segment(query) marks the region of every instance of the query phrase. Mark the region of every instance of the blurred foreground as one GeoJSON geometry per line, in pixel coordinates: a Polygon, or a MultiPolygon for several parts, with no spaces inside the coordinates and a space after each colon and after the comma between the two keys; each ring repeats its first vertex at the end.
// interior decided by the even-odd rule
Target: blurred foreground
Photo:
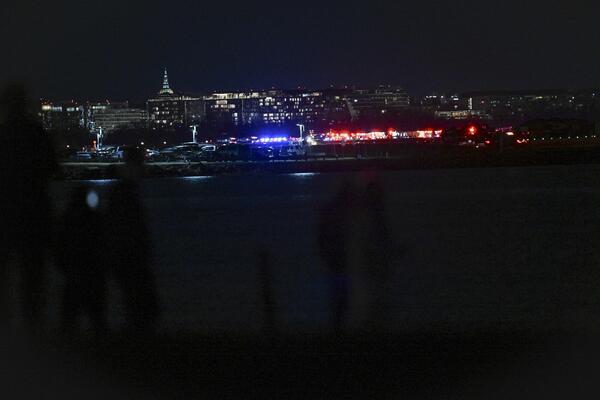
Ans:
{"type": "Polygon", "coordinates": [[[143,156],[132,151],[113,181],[49,182],[56,164],[44,134],[28,115],[24,90],[14,86],[0,104],[13,110],[0,127],[0,137],[11,152],[0,157],[2,164],[2,248],[0,252],[0,326],[4,348],[2,371],[8,398],[248,398],[390,398],[555,398],[593,396],[600,327],[600,281],[597,239],[600,227],[600,168],[596,165],[484,169],[237,176],[138,180],[144,174],[143,156]]]}

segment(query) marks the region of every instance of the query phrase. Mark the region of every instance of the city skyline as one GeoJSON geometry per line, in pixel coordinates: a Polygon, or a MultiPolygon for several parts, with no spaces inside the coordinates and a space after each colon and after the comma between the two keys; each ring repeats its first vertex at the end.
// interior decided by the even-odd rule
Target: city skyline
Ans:
{"type": "Polygon", "coordinates": [[[202,91],[193,91],[171,85],[171,75],[168,67],[161,67],[161,83],[152,85],[155,90],[145,89],[143,95],[139,93],[117,98],[110,98],[106,96],[90,96],[59,98],[53,98],[49,96],[39,95],[39,100],[43,102],[62,102],[66,103],[70,101],[79,102],[90,101],[94,102],[111,101],[128,101],[135,104],[140,104],[157,95],[169,95],[178,94],[200,96],[209,96],[220,93],[247,93],[258,92],[263,93],[271,91],[317,91],[371,89],[400,88],[406,90],[410,98],[422,100],[432,96],[459,96],[480,93],[536,93],[543,92],[547,93],[560,92],[591,92],[600,91],[600,85],[596,87],[539,87],[517,88],[473,88],[469,90],[456,91],[440,89],[434,89],[428,92],[415,91],[420,94],[413,94],[405,85],[384,83],[369,85],[348,84],[344,85],[331,85],[323,87],[312,86],[274,87],[249,87],[226,89],[213,88],[202,91]]]}
{"type": "Polygon", "coordinates": [[[196,126],[204,131],[221,132],[265,125],[278,126],[299,124],[319,129],[345,128],[352,125],[373,128],[384,125],[417,128],[434,124],[448,126],[452,121],[473,119],[491,121],[501,125],[522,123],[528,119],[555,117],[589,119],[597,122],[600,116],[595,91],[536,90],[524,91],[483,91],[460,94],[432,95],[412,100],[404,88],[392,86],[380,86],[375,88],[315,89],[277,89],[205,93],[201,95],[192,95],[171,87],[167,68],[162,73],[162,86],[140,107],[127,101],[104,101],[64,102],[42,101],[40,114],[45,128],[49,130],[67,131],[74,128],[85,128],[92,132],[102,131],[106,133],[118,129],[150,129],[154,131],[174,131],[196,126]]]}

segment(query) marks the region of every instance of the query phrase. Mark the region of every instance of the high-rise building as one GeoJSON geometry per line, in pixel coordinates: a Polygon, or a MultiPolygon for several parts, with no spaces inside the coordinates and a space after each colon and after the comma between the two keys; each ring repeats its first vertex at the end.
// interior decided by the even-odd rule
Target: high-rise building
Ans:
{"type": "Polygon", "coordinates": [[[410,105],[410,101],[407,91],[401,87],[393,86],[381,86],[374,89],[353,89],[346,95],[349,102],[350,109],[353,118],[363,118],[374,117],[382,114],[393,113],[404,110],[410,105]]]}
{"type": "Polygon", "coordinates": [[[87,102],[85,105],[85,114],[86,128],[91,132],[95,134],[96,130],[95,115],[106,110],[115,109],[121,109],[129,107],[129,103],[125,101],[118,102],[106,100],[99,102],[87,102]]]}
{"type": "Polygon", "coordinates": [[[563,90],[542,90],[532,91],[497,91],[468,93],[464,95],[468,100],[470,109],[483,111],[492,116],[494,120],[514,123],[537,118],[578,118],[598,120],[598,110],[600,103],[595,91],[583,91],[575,92],[563,90]]]}
{"type": "Polygon", "coordinates": [[[199,97],[194,97],[175,93],[170,87],[168,77],[167,71],[165,68],[162,87],[157,96],[147,100],[147,110],[150,128],[157,130],[172,130],[180,128],[184,128],[202,121],[204,117],[204,101],[199,97]]]}
{"type": "Polygon", "coordinates": [[[290,91],[270,90],[268,91],[245,92],[213,93],[204,97],[207,120],[211,126],[223,126],[230,125],[237,126],[261,124],[266,125],[277,125],[297,123],[308,124],[326,124],[349,120],[349,113],[346,100],[341,97],[325,91],[306,91],[296,90],[290,91]]]}
{"type": "Polygon", "coordinates": [[[94,112],[94,118],[93,122],[94,126],[94,133],[102,128],[102,132],[106,134],[117,129],[142,128],[146,127],[148,118],[146,110],[135,108],[106,107],[107,108],[94,112]]]}
{"type": "Polygon", "coordinates": [[[41,106],[40,115],[44,129],[56,131],[67,131],[80,128],[85,128],[85,117],[84,106],[73,101],[61,103],[56,103],[44,101],[41,106]]]}

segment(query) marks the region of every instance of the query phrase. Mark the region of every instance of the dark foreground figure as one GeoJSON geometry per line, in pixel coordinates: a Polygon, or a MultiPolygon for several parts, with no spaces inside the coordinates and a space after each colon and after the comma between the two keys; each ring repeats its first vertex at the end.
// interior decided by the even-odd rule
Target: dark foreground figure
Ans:
{"type": "Polygon", "coordinates": [[[155,332],[159,311],[158,297],[154,273],[151,267],[151,241],[141,201],[137,179],[141,173],[143,161],[143,152],[137,149],[129,149],[126,154],[126,165],[121,172],[122,178],[115,186],[109,196],[106,222],[108,227],[106,233],[106,246],[107,254],[115,280],[121,292],[128,329],[131,333],[147,335],[155,332]]]}
{"type": "Polygon", "coordinates": [[[390,310],[390,280],[393,275],[393,262],[397,262],[398,249],[393,246],[385,214],[383,187],[376,177],[369,174],[361,174],[357,181],[344,183],[336,195],[321,211],[317,236],[320,253],[329,275],[332,323],[335,332],[341,333],[349,329],[356,330],[385,330],[386,323],[390,310]]]}
{"type": "Polygon", "coordinates": [[[47,191],[48,181],[57,168],[52,142],[41,126],[33,112],[26,90],[22,85],[14,84],[5,89],[0,96],[0,283],[0,320],[4,323],[7,317],[7,284],[10,276],[9,263],[13,261],[19,273],[17,275],[21,283],[20,294],[23,318],[30,330],[37,330],[41,327],[43,310],[45,303],[44,282],[46,275],[46,260],[52,235],[50,202],[47,191]]]}

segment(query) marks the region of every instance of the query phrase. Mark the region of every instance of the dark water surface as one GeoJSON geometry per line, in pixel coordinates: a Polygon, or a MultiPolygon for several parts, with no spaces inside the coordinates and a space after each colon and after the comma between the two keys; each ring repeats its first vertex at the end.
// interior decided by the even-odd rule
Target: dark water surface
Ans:
{"type": "MultiPolygon", "coordinates": [[[[386,213],[391,225],[397,256],[394,260],[394,306],[388,321],[396,328],[406,330],[433,327],[468,329],[475,327],[579,327],[600,321],[600,282],[598,245],[600,237],[600,165],[437,170],[385,172],[380,175],[385,187],[386,213]]],[[[328,329],[328,299],[326,275],[315,246],[318,211],[334,194],[344,180],[356,178],[356,174],[330,174],[262,175],[151,179],[143,182],[143,194],[148,220],[154,239],[154,263],[162,304],[162,324],[166,329],[235,330],[257,330],[262,320],[257,263],[259,250],[267,248],[273,261],[273,278],[279,318],[284,329],[314,331],[328,329]]],[[[58,208],[62,208],[72,183],[62,182],[52,186],[58,208]]],[[[113,181],[85,181],[99,192],[101,205],[113,181]]],[[[118,309],[112,304],[114,323],[118,323],[118,309]]]]}

